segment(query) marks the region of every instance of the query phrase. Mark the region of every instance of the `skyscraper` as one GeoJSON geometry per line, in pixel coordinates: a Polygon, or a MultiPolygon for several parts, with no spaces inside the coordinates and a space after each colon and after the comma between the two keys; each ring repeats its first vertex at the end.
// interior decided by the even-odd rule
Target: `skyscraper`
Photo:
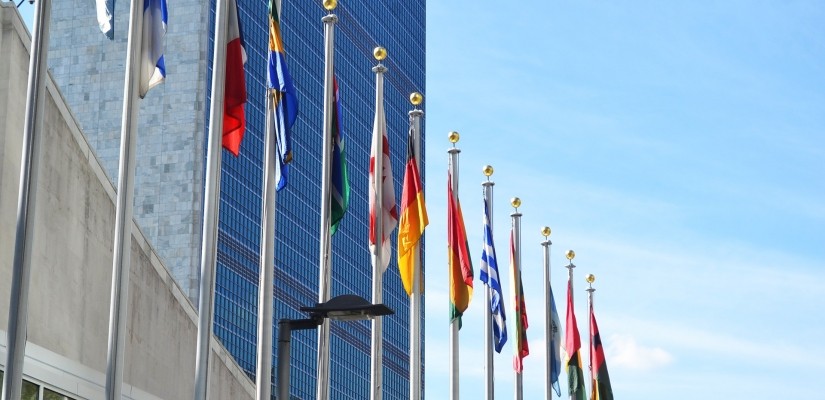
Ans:
{"type": "MultiPolygon", "coordinates": [[[[215,1],[178,0],[169,3],[169,24],[166,42],[167,79],[163,85],[152,90],[141,105],[138,139],[135,208],[136,220],[191,300],[197,298],[203,187],[215,1]]],[[[371,273],[368,246],[368,163],[374,104],[373,46],[384,45],[389,51],[384,93],[393,170],[402,172],[406,147],[408,96],[411,91],[425,92],[425,0],[376,2],[369,0],[341,1],[337,9],[335,56],[342,106],[342,122],[352,189],[350,208],[333,240],[331,295],[351,293],[370,299],[371,273]]],[[[214,332],[251,377],[255,369],[258,257],[259,253],[264,116],[264,96],[267,49],[267,1],[239,1],[239,11],[247,54],[247,129],[238,159],[223,152],[214,332]]],[[[301,318],[299,308],[317,302],[323,66],[323,9],[320,1],[284,1],[282,8],[282,27],[289,66],[299,94],[300,115],[293,129],[294,146],[289,185],[278,195],[276,227],[275,318],[301,318]]],[[[116,180],[128,10],[125,1],[115,8],[115,42],[110,42],[97,28],[92,5],[82,0],[66,0],[54,4],[50,60],[51,70],[111,179],[116,180]]],[[[336,399],[362,399],[368,397],[370,328],[367,322],[332,323],[330,395],[336,399]]],[[[408,397],[408,303],[393,259],[384,279],[384,302],[397,313],[384,321],[384,392],[387,399],[408,397]]],[[[293,335],[292,394],[300,398],[314,398],[316,334],[296,331],[293,335]]],[[[400,191],[402,173],[395,174],[395,188],[400,191]]]]}

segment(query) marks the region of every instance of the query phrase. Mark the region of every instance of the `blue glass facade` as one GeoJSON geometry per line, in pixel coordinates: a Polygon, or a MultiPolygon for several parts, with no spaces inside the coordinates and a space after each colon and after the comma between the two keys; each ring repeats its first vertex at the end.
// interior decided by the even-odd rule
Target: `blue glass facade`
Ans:
{"type": "MultiPolygon", "coordinates": [[[[351,186],[351,204],[338,232],[332,239],[332,296],[351,293],[370,299],[372,279],[368,246],[368,160],[374,112],[375,80],[372,50],[377,44],[388,48],[385,79],[385,103],[396,197],[400,198],[407,144],[409,95],[413,91],[425,92],[425,0],[353,0],[340,2],[335,12],[339,19],[335,29],[335,69],[340,88],[343,128],[351,186]]],[[[247,127],[239,158],[223,152],[214,332],[251,377],[255,371],[258,259],[259,254],[264,114],[265,71],[268,34],[266,0],[239,1],[239,11],[248,58],[246,68],[249,99],[246,107],[247,127]]],[[[299,94],[299,117],[293,129],[294,155],[287,188],[278,194],[276,226],[275,319],[305,317],[299,308],[317,303],[318,284],[323,68],[323,9],[320,1],[284,1],[281,25],[287,52],[287,61],[299,94]]],[[[409,303],[397,272],[394,239],[391,266],[384,277],[384,302],[397,313],[384,319],[384,395],[386,399],[407,399],[409,394],[409,303]]],[[[370,327],[368,322],[332,322],[330,391],[332,399],[363,399],[369,397],[370,327]]],[[[297,331],[292,334],[292,398],[309,399],[315,398],[316,372],[316,331],[297,331]]],[[[214,0],[209,18],[214,22],[214,0]]],[[[277,349],[273,339],[273,354],[277,349]]]]}

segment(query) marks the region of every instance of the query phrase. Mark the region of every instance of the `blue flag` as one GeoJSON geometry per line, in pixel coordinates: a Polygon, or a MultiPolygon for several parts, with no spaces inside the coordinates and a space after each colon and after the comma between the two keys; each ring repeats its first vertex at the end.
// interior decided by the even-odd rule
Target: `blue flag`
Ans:
{"type": "Polygon", "coordinates": [[[550,377],[553,388],[557,395],[560,396],[559,378],[561,366],[560,352],[561,340],[561,327],[558,313],[556,307],[552,289],[550,289],[551,309],[551,334],[548,334],[550,341],[549,345],[551,350],[551,366],[550,377]]]}
{"type": "Polygon", "coordinates": [[[269,37],[268,72],[267,87],[275,93],[273,122],[277,131],[277,149],[276,178],[277,184],[276,189],[279,191],[287,185],[288,165],[293,159],[292,148],[291,129],[297,118],[298,112],[297,92],[286,64],[286,54],[280,27],[280,13],[275,0],[268,1],[269,15],[268,33],[269,37]]]}
{"type": "Polygon", "coordinates": [[[506,320],[503,302],[503,297],[500,282],[499,274],[489,218],[489,211],[487,202],[485,199],[484,208],[484,243],[481,262],[480,275],[480,280],[492,290],[491,301],[489,305],[491,312],[493,321],[494,347],[499,354],[507,340],[506,320]]]}
{"type": "Polygon", "coordinates": [[[163,41],[167,28],[167,5],[166,0],[144,0],[141,48],[138,67],[140,71],[139,86],[139,95],[142,99],[151,88],[164,81],[166,74],[165,64],[163,55],[164,49],[163,41]]]}

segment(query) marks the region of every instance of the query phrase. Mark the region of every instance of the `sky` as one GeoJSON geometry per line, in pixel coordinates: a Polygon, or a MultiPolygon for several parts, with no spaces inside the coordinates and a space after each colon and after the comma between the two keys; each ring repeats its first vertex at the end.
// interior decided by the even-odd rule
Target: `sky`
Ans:
{"type": "MultiPolygon", "coordinates": [[[[508,331],[513,338],[509,266],[510,197],[522,199],[522,264],[531,354],[525,359],[524,398],[544,398],[545,357],[542,226],[552,227],[551,282],[564,325],[566,286],[565,251],[573,248],[575,309],[587,361],[587,273],[596,274],[594,304],[615,398],[639,400],[680,399],[825,398],[816,383],[825,373],[825,298],[825,74],[825,3],[818,1],[534,1],[504,2],[455,0],[427,2],[426,172],[429,218],[426,257],[426,398],[446,399],[449,388],[446,229],[447,132],[460,132],[460,194],[476,276],[476,291],[460,332],[460,397],[482,399],[484,372],[483,285],[478,279],[482,240],[482,166],[494,166],[494,236],[508,310],[508,331]]],[[[495,358],[496,399],[513,399],[512,339],[495,358]]],[[[562,374],[562,394],[566,397],[566,374],[562,374]]]]}
{"type": "MultiPolygon", "coordinates": [[[[594,302],[614,394],[619,399],[650,400],[777,398],[824,398],[817,383],[825,373],[825,297],[825,83],[825,2],[814,0],[643,1],[534,1],[505,2],[452,0],[427,3],[427,72],[425,108],[427,202],[431,224],[426,231],[426,271],[425,394],[428,399],[446,399],[449,385],[446,226],[447,132],[460,132],[459,190],[476,277],[476,291],[460,332],[460,397],[483,399],[484,360],[483,285],[478,279],[482,240],[482,166],[494,166],[494,233],[511,338],[513,315],[509,276],[510,197],[521,197],[523,281],[529,322],[527,335],[531,353],[525,360],[524,398],[543,398],[545,353],[542,226],[552,227],[551,282],[564,326],[567,250],[575,249],[574,292],[586,367],[588,341],[585,274],[596,274],[594,302]]],[[[513,399],[512,339],[495,358],[496,399],[513,399]]],[[[20,10],[29,21],[32,7],[25,3],[20,10]]],[[[562,395],[566,397],[566,374],[561,374],[562,395]]]]}

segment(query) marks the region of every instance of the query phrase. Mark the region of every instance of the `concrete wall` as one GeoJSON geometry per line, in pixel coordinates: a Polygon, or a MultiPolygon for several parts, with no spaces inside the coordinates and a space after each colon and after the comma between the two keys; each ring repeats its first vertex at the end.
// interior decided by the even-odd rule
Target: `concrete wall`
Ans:
{"type": "MultiPolygon", "coordinates": [[[[49,76],[43,118],[41,167],[37,187],[37,200],[32,210],[35,214],[28,334],[31,351],[27,352],[25,375],[50,384],[49,376],[36,376],[41,369],[32,367],[46,361],[47,367],[84,381],[86,389],[80,390],[78,384],[55,382],[56,387],[76,397],[103,398],[102,377],[106,362],[113,243],[115,189],[88,144],[53,80],[49,76]]],[[[133,398],[192,399],[196,334],[196,311],[137,226],[133,225],[126,360],[123,389],[133,398]]],[[[28,63],[29,37],[13,3],[0,2],[0,152],[0,334],[7,330],[11,271],[14,243],[28,63]]],[[[214,399],[241,399],[254,397],[254,385],[214,338],[210,366],[210,397],[214,399]]],[[[0,351],[6,353],[4,339],[0,351]]]]}
{"type": "MultiPolygon", "coordinates": [[[[176,0],[169,3],[169,24],[165,42],[166,81],[151,90],[140,104],[139,126],[137,138],[134,215],[146,236],[156,247],[164,262],[192,301],[197,304],[202,206],[203,175],[205,155],[205,122],[206,98],[209,2],[200,0],[176,0]]],[[[114,40],[110,41],[100,32],[91,0],[62,0],[53,2],[49,63],[53,76],[86,137],[113,183],[117,181],[129,11],[129,2],[118,1],[115,7],[114,40]]]]}

